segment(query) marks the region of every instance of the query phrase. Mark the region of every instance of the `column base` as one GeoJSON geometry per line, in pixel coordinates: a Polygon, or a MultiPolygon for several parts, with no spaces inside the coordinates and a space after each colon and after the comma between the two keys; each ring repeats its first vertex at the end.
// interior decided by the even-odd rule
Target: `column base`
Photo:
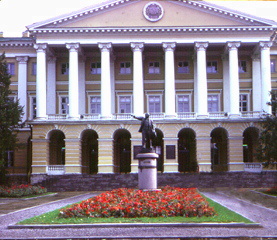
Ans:
{"type": "Polygon", "coordinates": [[[209,118],[209,115],[207,114],[198,114],[197,117],[197,119],[205,119],[209,118]]]}
{"type": "Polygon", "coordinates": [[[239,113],[229,113],[229,118],[232,119],[240,118],[241,116],[241,114],[239,113]]]}

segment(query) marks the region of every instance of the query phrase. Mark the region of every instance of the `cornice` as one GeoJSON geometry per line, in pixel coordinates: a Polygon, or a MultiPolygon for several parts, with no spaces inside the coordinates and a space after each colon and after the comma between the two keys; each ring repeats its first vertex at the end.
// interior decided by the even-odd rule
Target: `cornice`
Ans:
{"type": "Polygon", "coordinates": [[[84,34],[99,33],[119,33],[123,34],[134,33],[173,33],[171,32],[180,33],[184,32],[189,33],[197,33],[212,32],[216,33],[221,32],[257,32],[272,31],[277,30],[277,27],[267,26],[248,26],[246,27],[241,26],[237,27],[150,27],[128,28],[124,27],[122,28],[118,27],[110,28],[48,28],[38,29],[30,31],[31,34],[71,34],[80,33],[84,34]]]}

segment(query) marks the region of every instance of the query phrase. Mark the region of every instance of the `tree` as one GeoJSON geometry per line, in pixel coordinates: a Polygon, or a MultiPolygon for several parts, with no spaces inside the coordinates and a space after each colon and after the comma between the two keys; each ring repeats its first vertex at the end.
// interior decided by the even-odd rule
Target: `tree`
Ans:
{"type": "Polygon", "coordinates": [[[7,160],[6,153],[7,155],[7,150],[12,151],[16,149],[17,133],[18,126],[21,121],[23,112],[23,107],[20,106],[18,100],[16,101],[10,98],[11,91],[10,89],[11,79],[10,81],[11,76],[8,71],[8,67],[5,58],[4,52],[0,57],[0,184],[6,184],[6,174],[7,160]]]}
{"type": "Polygon", "coordinates": [[[272,164],[277,162],[277,92],[272,91],[270,94],[271,94],[271,101],[267,104],[272,107],[272,114],[268,114],[262,123],[262,130],[259,137],[259,146],[257,152],[257,157],[261,162],[265,162],[265,166],[272,164]]]}

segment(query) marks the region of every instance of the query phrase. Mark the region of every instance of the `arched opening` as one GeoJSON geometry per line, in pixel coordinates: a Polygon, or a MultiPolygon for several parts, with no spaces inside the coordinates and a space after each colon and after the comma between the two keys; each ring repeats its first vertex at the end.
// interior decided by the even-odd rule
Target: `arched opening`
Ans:
{"type": "Polygon", "coordinates": [[[226,130],[224,128],[218,127],[211,132],[211,157],[212,171],[228,171],[228,134],[226,130]]]}
{"type": "Polygon", "coordinates": [[[255,153],[258,146],[259,130],[255,127],[250,127],[246,129],[243,134],[243,158],[244,162],[256,162],[255,153]]]}
{"type": "Polygon", "coordinates": [[[114,172],[117,173],[127,173],[131,172],[131,135],[129,131],[125,129],[118,129],[114,134],[114,141],[113,145],[114,151],[114,172]]]}
{"type": "Polygon", "coordinates": [[[53,130],[52,132],[51,130],[49,141],[50,139],[49,148],[49,153],[50,151],[49,158],[49,165],[64,165],[65,163],[65,140],[64,142],[65,137],[64,133],[62,131],[58,130],[53,130]]]}
{"type": "Polygon", "coordinates": [[[156,132],[156,137],[153,141],[152,143],[154,148],[155,148],[155,151],[159,156],[157,160],[157,171],[159,172],[163,172],[164,170],[164,146],[163,148],[164,144],[163,138],[164,136],[162,132],[162,131],[156,128],[155,130],[156,132]]]}
{"type": "Polygon", "coordinates": [[[90,130],[85,130],[82,134],[81,142],[82,144],[81,149],[82,147],[82,173],[94,174],[98,173],[98,134],[93,130],[88,129],[90,130]]]}
{"type": "Polygon", "coordinates": [[[184,128],[179,132],[178,137],[178,171],[181,172],[197,172],[198,170],[198,166],[196,156],[196,137],[195,133],[192,129],[188,128],[184,128]]]}

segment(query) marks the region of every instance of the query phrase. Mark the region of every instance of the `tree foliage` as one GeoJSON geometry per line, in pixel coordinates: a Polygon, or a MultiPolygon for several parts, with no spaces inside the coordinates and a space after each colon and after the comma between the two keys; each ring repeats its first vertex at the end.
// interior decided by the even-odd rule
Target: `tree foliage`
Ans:
{"type": "Polygon", "coordinates": [[[11,78],[10,73],[9,75],[7,64],[5,60],[5,54],[3,53],[0,57],[0,173],[2,177],[5,175],[5,169],[7,164],[6,160],[6,156],[7,150],[14,150],[16,147],[16,139],[17,133],[16,129],[17,129],[22,117],[23,112],[23,108],[19,104],[19,100],[15,101],[10,98],[11,90],[10,91],[11,78]]]}
{"type": "Polygon", "coordinates": [[[263,120],[262,125],[262,130],[259,137],[259,147],[257,152],[257,156],[260,161],[265,162],[266,166],[267,166],[275,162],[277,162],[277,92],[272,91],[271,94],[271,101],[267,104],[272,107],[272,114],[267,115],[265,119],[263,120]]]}

